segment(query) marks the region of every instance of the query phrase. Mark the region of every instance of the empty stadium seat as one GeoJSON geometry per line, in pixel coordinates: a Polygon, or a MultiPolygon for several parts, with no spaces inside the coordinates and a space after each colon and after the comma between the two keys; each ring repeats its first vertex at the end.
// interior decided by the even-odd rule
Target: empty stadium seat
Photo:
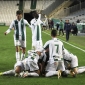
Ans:
{"type": "Polygon", "coordinates": [[[0,23],[4,22],[5,23],[8,25],[10,24],[12,20],[16,19],[16,12],[18,9],[19,8],[15,5],[20,1],[0,1],[0,17],[1,15],[0,19],[0,23]]]}

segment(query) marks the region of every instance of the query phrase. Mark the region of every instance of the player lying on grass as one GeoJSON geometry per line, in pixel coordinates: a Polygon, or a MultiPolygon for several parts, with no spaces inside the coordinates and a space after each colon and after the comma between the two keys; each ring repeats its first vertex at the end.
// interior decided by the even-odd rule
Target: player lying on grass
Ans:
{"type": "MultiPolygon", "coordinates": [[[[74,78],[76,75],[77,74],[84,73],[85,71],[85,66],[77,67],[78,65],[78,61],[77,56],[76,56],[71,53],[70,54],[68,50],[68,53],[69,55],[64,54],[65,68],[65,72],[61,72],[61,76],[63,77],[67,77],[68,74],[72,75],[74,78]],[[68,61],[67,62],[67,60],[68,60],[68,61]]],[[[46,52],[46,56],[43,58],[42,63],[43,61],[42,65],[43,69],[43,73],[44,73],[46,77],[54,76],[55,75],[59,75],[60,77],[60,70],[58,73],[57,65],[55,64],[50,64],[49,59],[49,53],[46,52]],[[44,72],[45,70],[45,74],[44,72]],[[43,66],[44,66],[44,67],[43,68],[43,66]]],[[[66,52],[67,52],[67,51],[65,48],[66,52]]]]}
{"type": "MultiPolygon", "coordinates": [[[[65,71],[65,68],[63,58],[63,48],[64,48],[63,44],[60,40],[56,38],[57,34],[57,31],[56,30],[52,30],[51,33],[51,35],[52,39],[46,42],[44,46],[45,51],[48,52],[49,52],[49,60],[47,61],[47,65],[45,69],[46,73],[45,77],[46,76],[47,77],[59,74],[59,75],[61,74],[57,72],[61,71],[63,71],[61,72],[65,71]],[[57,70],[59,71],[56,71],[57,70]]],[[[58,75],[58,77],[59,77],[59,76],[58,75]]]]}
{"type": "MultiPolygon", "coordinates": [[[[12,75],[24,77],[31,76],[39,76],[40,75],[40,71],[37,63],[35,62],[39,62],[36,60],[39,58],[43,58],[41,57],[39,57],[39,55],[42,53],[38,51],[37,50],[38,56],[36,56],[37,55],[35,51],[31,50],[33,51],[28,51],[28,56],[30,56],[22,61],[17,62],[14,67],[16,67],[12,70],[6,71],[5,72],[1,72],[0,75],[12,75]],[[33,72],[30,72],[31,71],[33,72]]],[[[47,60],[48,61],[46,67],[42,70],[46,69],[45,70],[45,73],[46,71],[45,76],[48,77],[55,75],[58,75],[58,79],[61,75],[60,69],[59,71],[55,71],[58,69],[56,69],[57,65],[55,64],[50,64],[49,60],[48,62],[49,58],[48,60],[46,58],[46,55],[43,59],[44,62],[47,60]]],[[[82,67],[77,67],[77,74],[79,74],[85,72],[85,66],[80,66],[82,67]]],[[[70,70],[67,69],[65,70],[66,74],[70,74],[70,70]]],[[[41,55],[43,56],[43,54],[41,55]]],[[[66,67],[66,64],[65,65],[66,67]]]]}
{"type": "MultiPolygon", "coordinates": [[[[78,65],[78,59],[76,55],[74,55],[64,48],[64,53],[63,60],[64,58],[65,71],[64,71],[61,73],[63,77],[67,76],[67,74],[71,74],[72,76],[76,76],[76,74],[78,74],[80,72],[77,67],[78,65]],[[79,71],[79,72],[78,73],[78,71],[79,71]]],[[[45,67],[48,66],[49,60],[49,52],[45,54],[47,55],[46,58],[42,58],[44,59],[43,62],[47,64],[43,67],[47,68],[45,67]]],[[[56,70],[58,70],[57,68],[56,70]]],[[[50,67],[50,64],[49,65],[50,67]]],[[[61,67],[61,66],[60,65],[60,67],[61,67]]],[[[51,70],[52,70],[52,69],[51,68],[51,70]]],[[[51,75],[51,74],[50,73],[50,75],[51,75]]]]}
{"type": "MultiPolygon", "coordinates": [[[[8,75],[12,75],[15,76],[13,75],[18,76],[16,75],[15,74],[15,70],[13,69],[11,70],[9,70],[4,72],[0,72],[0,76],[8,75]]],[[[77,69],[77,74],[85,73],[85,66],[84,66],[77,67],[78,71],[77,69]]],[[[68,70],[65,71],[67,72],[65,73],[70,74],[70,71],[68,70]]],[[[29,72],[29,75],[34,76],[36,75],[33,75],[37,73],[30,74],[29,72]]],[[[19,76],[21,75],[22,76],[24,72],[21,72],[19,76]]],[[[58,74],[56,73],[55,73],[56,76],[58,74]]],[[[50,75],[50,72],[49,73],[50,75]]],[[[54,74],[53,74],[53,75],[54,75],[54,74]]]]}
{"type": "Polygon", "coordinates": [[[30,76],[39,76],[40,74],[38,63],[38,61],[39,57],[43,57],[41,56],[42,54],[43,53],[39,50],[33,51],[35,50],[30,50],[32,51],[28,51],[28,57],[26,58],[22,61],[18,61],[14,66],[14,70],[10,70],[5,72],[0,73],[0,75],[7,75],[5,74],[9,75],[7,74],[11,75],[10,74],[17,76],[25,77],[30,76]]]}

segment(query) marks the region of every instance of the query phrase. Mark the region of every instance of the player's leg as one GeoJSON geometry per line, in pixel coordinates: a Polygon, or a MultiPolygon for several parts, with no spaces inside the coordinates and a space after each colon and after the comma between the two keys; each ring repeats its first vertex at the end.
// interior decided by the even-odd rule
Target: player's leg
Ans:
{"type": "Polygon", "coordinates": [[[24,77],[31,76],[39,76],[40,74],[40,72],[38,64],[36,61],[37,60],[32,60],[34,61],[29,62],[30,72],[25,73],[24,76],[24,77]]]}
{"type": "Polygon", "coordinates": [[[78,71],[77,67],[78,65],[78,60],[77,56],[74,56],[71,62],[71,66],[72,70],[76,75],[78,71]]]}
{"type": "Polygon", "coordinates": [[[31,76],[34,77],[39,77],[40,71],[38,69],[37,71],[31,72],[26,71],[23,75],[22,77],[25,77],[23,78],[31,76]]]}
{"type": "Polygon", "coordinates": [[[26,46],[26,39],[25,41],[21,41],[21,45],[22,49],[21,58],[20,60],[23,60],[25,58],[26,46]]]}
{"type": "Polygon", "coordinates": [[[57,75],[59,79],[61,75],[61,71],[60,70],[56,71],[58,64],[58,62],[55,63],[57,64],[51,63],[53,64],[48,63],[45,70],[46,71],[46,75],[44,76],[48,77],[56,75],[57,75]]]}
{"type": "Polygon", "coordinates": [[[15,34],[14,36],[14,44],[16,48],[16,61],[20,61],[20,51],[19,53],[20,49],[19,48],[20,44],[19,40],[16,40],[15,34]]]}
{"type": "Polygon", "coordinates": [[[16,61],[20,61],[20,53],[19,50],[20,52],[20,47],[18,46],[16,46],[16,61]]]}
{"type": "Polygon", "coordinates": [[[22,61],[25,57],[25,52],[26,48],[22,47],[21,59],[22,61]]]}
{"type": "Polygon", "coordinates": [[[59,37],[61,34],[61,29],[59,29],[59,37]]]}
{"type": "Polygon", "coordinates": [[[10,71],[1,72],[0,75],[14,75],[15,74],[15,70],[8,70],[10,71]]]}
{"type": "Polygon", "coordinates": [[[65,67],[64,62],[65,61],[62,60],[58,61],[58,68],[56,69],[61,71],[61,76],[63,77],[67,77],[67,75],[65,71],[65,67]]]}
{"type": "Polygon", "coordinates": [[[62,28],[62,37],[64,34],[64,32],[62,28]]]}
{"type": "Polygon", "coordinates": [[[83,73],[85,72],[85,66],[80,66],[82,67],[78,67],[78,71],[77,72],[78,74],[83,73]]]}
{"type": "Polygon", "coordinates": [[[22,77],[25,77],[23,78],[30,76],[38,77],[40,75],[40,71],[37,63],[38,62],[30,61],[28,65],[30,69],[30,72],[26,71],[23,75],[22,77]]]}
{"type": "Polygon", "coordinates": [[[35,50],[36,44],[35,32],[32,36],[32,49],[35,50]]]}
{"type": "Polygon", "coordinates": [[[63,60],[59,61],[58,62],[58,70],[61,70],[62,72],[65,71],[65,67],[64,62],[63,60]]]}
{"type": "Polygon", "coordinates": [[[56,76],[57,74],[58,78],[59,79],[61,75],[61,71],[59,70],[57,71],[51,71],[47,72],[45,76],[47,77],[56,76]]]}
{"type": "Polygon", "coordinates": [[[68,74],[72,76],[72,77],[76,77],[76,74],[71,70],[65,70],[65,72],[68,76],[68,74]]]}
{"type": "MultiPolygon", "coordinates": [[[[80,66],[82,67],[78,67],[77,70],[77,74],[84,73],[85,71],[85,66],[80,66]]],[[[71,74],[71,71],[69,70],[65,70],[66,74],[71,74]]],[[[74,72],[74,74],[75,74],[75,73],[74,72]]]]}

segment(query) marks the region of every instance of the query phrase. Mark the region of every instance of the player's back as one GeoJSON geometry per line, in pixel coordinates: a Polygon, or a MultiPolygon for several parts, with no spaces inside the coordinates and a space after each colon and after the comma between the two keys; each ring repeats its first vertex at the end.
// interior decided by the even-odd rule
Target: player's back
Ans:
{"type": "Polygon", "coordinates": [[[71,61],[72,60],[75,58],[77,58],[77,56],[72,54],[73,53],[71,53],[66,49],[64,49],[64,59],[67,60],[71,61]]]}
{"type": "Polygon", "coordinates": [[[39,56],[36,52],[36,51],[33,50],[29,50],[28,53],[28,59],[32,61],[37,60],[38,62],[39,56]]]}
{"type": "Polygon", "coordinates": [[[63,58],[63,43],[59,40],[57,38],[53,38],[55,39],[52,39],[49,45],[49,49],[50,53],[49,51],[50,55],[50,58],[54,56],[56,56],[58,58],[63,58]]]}

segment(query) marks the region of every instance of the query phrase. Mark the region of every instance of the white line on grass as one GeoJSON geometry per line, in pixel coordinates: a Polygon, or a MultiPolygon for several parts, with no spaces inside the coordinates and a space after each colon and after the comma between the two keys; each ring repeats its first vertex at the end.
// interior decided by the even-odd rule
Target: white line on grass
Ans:
{"type": "MultiPolygon", "coordinates": [[[[85,52],[85,50],[82,49],[69,43],[62,40],[63,42],[69,45],[82,51],[85,52]]],[[[45,32],[42,33],[44,33],[50,36],[51,35],[45,32]]]]}

